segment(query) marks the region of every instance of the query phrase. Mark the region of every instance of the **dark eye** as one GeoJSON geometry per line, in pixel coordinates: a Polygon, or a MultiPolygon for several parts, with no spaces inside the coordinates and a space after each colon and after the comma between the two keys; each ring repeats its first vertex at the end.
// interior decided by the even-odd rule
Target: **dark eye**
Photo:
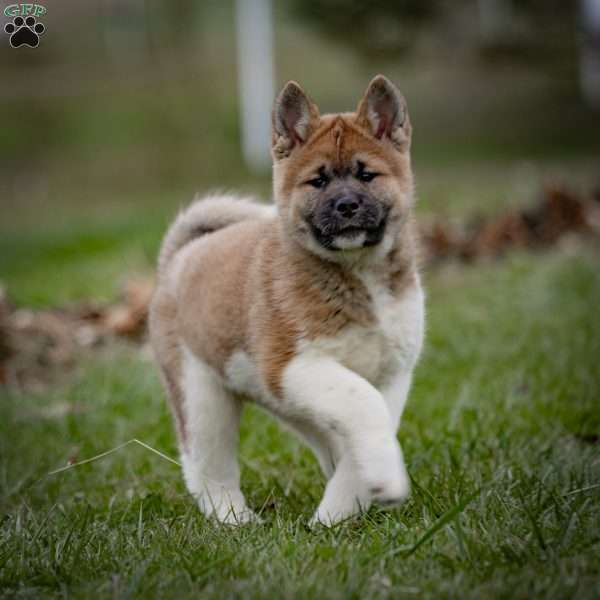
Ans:
{"type": "Polygon", "coordinates": [[[328,182],[326,178],[321,176],[320,177],[310,180],[307,183],[313,187],[317,189],[321,189],[321,188],[325,187],[328,182]]]}
{"type": "Polygon", "coordinates": [[[319,176],[313,179],[307,181],[306,183],[317,189],[323,188],[329,183],[329,179],[322,168],[319,172],[319,176]]]}
{"type": "Polygon", "coordinates": [[[358,163],[358,169],[356,175],[356,177],[359,181],[367,183],[371,182],[373,179],[379,175],[378,173],[367,171],[365,165],[362,163],[358,163]]]}

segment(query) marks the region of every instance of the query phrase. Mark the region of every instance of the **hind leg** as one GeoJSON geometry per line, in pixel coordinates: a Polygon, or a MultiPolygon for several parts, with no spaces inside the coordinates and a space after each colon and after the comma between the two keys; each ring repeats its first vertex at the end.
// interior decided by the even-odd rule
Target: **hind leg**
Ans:
{"type": "Polygon", "coordinates": [[[247,506],[240,488],[240,473],[237,457],[241,403],[225,390],[221,378],[207,365],[193,356],[188,350],[184,350],[182,382],[185,420],[185,442],[182,446],[182,459],[184,476],[189,491],[197,500],[200,509],[206,516],[212,516],[225,523],[243,523],[252,519],[255,515],[247,506]]]}
{"type": "Polygon", "coordinates": [[[326,435],[318,431],[312,423],[296,420],[286,422],[287,427],[299,437],[313,452],[318,462],[322,472],[328,480],[334,475],[336,465],[340,457],[339,440],[333,439],[332,434],[326,435]]]}
{"type": "Polygon", "coordinates": [[[391,415],[393,427],[396,432],[399,428],[401,419],[411,386],[412,376],[412,371],[403,371],[396,374],[387,385],[382,392],[391,415]]]}

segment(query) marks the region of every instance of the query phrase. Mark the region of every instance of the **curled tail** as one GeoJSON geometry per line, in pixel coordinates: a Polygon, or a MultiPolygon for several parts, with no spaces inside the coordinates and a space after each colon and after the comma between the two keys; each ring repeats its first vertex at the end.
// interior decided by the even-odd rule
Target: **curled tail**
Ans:
{"type": "Polygon", "coordinates": [[[163,275],[172,259],[180,249],[196,238],[206,234],[242,221],[268,218],[274,215],[274,207],[257,203],[250,198],[242,198],[230,195],[214,195],[196,200],[179,214],[166,233],[159,253],[158,264],[159,277],[163,275]]]}

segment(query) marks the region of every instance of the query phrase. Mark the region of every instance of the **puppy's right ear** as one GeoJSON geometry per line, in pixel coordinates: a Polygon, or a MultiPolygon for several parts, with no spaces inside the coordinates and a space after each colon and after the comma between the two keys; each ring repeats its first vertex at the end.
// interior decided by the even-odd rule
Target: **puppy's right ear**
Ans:
{"type": "Polygon", "coordinates": [[[294,148],[305,143],[318,126],[320,118],[318,108],[307,96],[299,85],[295,81],[290,81],[284,87],[275,101],[272,117],[273,124],[272,141],[273,157],[279,159],[288,156],[294,148]]]}

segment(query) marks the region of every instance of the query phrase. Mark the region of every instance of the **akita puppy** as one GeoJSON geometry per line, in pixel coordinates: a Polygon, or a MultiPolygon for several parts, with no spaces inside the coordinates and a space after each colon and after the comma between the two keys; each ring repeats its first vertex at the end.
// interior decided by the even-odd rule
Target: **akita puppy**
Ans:
{"type": "Polygon", "coordinates": [[[404,98],[385,76],[373,78],[355,113],[323,115],[295,82],[288,82],[276,100],[273,112],[272,152],[275,207],[232,196],[214,196],[194,203],[178,217],[167,233],[159,256],[158,283],[150,313],[151,338],[176,423],[185,480],[203,513],[225,522],[241,523],[253,518],[241,491],[237,456],[239,423],[243,400],[255,401],[281,419],[313,449],[328,480],[324,496],[312,520],[330,525],[376,503],[395,504],[409,495],[409,480],[396,434],[422,344],[424,327],[424,297],[418,274],[416,230],[412,215],[414,200],[410,154],[411,127],[404,98]]]}

